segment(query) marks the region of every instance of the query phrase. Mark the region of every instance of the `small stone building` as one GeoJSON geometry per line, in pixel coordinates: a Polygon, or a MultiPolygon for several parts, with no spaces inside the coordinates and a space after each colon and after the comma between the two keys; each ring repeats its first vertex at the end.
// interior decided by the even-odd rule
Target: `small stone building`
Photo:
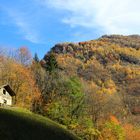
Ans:
{"type": "Polygon", "coordinates": [[[9,85],[2,85],[4,86],[0,86],[0,105],[4,105],[11,106],[13,103],[13,98],[16,94],[15,93],[11,88],[9,85]]]}

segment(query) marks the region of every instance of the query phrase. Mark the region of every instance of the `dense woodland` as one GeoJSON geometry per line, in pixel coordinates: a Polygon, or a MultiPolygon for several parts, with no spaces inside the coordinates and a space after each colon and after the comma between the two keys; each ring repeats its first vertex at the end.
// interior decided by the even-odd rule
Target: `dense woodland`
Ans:
{"type": "Polygon", "coordinates": [[[16,93],[14,106],[16,106],[29,109],[34,112],[50,118],[51,119],[61,124],[70,131],[71,131],[84,140],[139,140],[140,136],[140,36],[135,35],[129,36],[113,35],[109,36],[105,35],[98,39],[84,42],[74,43],[63,43],[57,44],[46,54],[42,60],[39,59],[36,53],[33,59],[27,47],[22,47],[16,50],[8,50],[4,48],[1,48],[0,53],[0,85],[8,83],[16,93]]]}

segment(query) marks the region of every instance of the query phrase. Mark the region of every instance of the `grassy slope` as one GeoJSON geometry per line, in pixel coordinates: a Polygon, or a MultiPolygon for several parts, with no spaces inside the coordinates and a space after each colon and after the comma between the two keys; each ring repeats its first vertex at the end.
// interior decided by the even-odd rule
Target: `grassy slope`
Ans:
{"type": "Polygon", "coordinates": [[[71,134],[56,123],[46,118],[32,113],[28,111],[16,109],[4,109],[0,108],[0,140],[77,140],[79,139],[75,136],[71,134]]]}

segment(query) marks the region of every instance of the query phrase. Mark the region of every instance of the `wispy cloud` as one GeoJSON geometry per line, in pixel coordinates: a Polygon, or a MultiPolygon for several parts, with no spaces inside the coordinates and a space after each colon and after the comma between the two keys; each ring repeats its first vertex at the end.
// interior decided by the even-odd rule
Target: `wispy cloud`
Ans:
{"type": "MultiPolygon", "coordinates": [[[[19,37],[15,39],[23,41],[28,40],[27,43],[46,44],[54,42],[64,41],[69,40],[74,41],[85,40],[100,36],[102,34],[140,34],[140,10],[139,6],[140,4],[140,0],[80,0],[28,0],[28,3],[24,0],[17,0],[9,1],[1,0],[0,6],[0,21],[1,25],[6,22],[5,28],[9,31],[5,33],[8,33],[15,35],[15,32],[18,32],[19,37]],[[4,13],[3,16],[1,13],[4,13]]],[[[1,35],[3,34],[1,31],[1,35]]]]}
{"type": "Polygon", "coordinates": [[[39,36],[37,32],[37,30],[36,30],[32,27],[31,23],[28,22],[30,21],[27,21],[22,17],[16,13],[12,14],[14,13],[10,13],[10,15],[12,18],[14,22],[19,28],[20,32],[24,35],[24,39],[25,39],[33,43],[39,43],[40,41],[39,40],[39,36]]]}
{"type": "Polygon", "coordinates": [[[38,30],[37,31],[33,24],[33,20],[32,22],[31,19],[30,19],[32,15],[27,11],[26,12],[24,11],[17,10],[19,9],[17,7],[13,8],[14,7],[9,7],[1,6],[2,13],[3,11],[6,15],[7,13],[8,18],[8,22],[16,26],[17,26],[18,30],[18,34],[20,34],[23,38],[24,39],[32,43],[39,43],[41,42],[40,37],[38,30]]]}
{"type": "Polygon", "coordinates": [[[69,12],[69,14],[66,14],[64,18],[60,20],[66,24],[70,25],[71,27],[80,26],[87,28],[100,28],[105,33],[112,34],[140,34],[140,7],[139,9],[140,1],[138,0],[134,0],[136,1],[130,0],[73,0],[75,1],[69,0],[39,0],[40,2],[58,10],[61,10],[69,12]]]}

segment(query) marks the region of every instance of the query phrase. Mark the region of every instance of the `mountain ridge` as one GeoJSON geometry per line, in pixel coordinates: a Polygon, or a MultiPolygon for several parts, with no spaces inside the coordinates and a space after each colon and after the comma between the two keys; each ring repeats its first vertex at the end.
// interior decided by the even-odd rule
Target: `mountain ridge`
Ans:
{"type": "Polygon", "coordinates": [[[92,40],[83,42],[73,43],[60,43],[55,45],[48,54],[45,55],[43,59],[44,63],[44,65],[47,60],[47,56],[53,54],[55,57],[58,63],[59,67],[69,75],[78,75],[78,77],[82,78],[85,80],[94,82],[99,86],[100,86],[99,81],[103,82],[104,83],[110,79],[112,80],[116,87],[116,91],[122,93],[125,89],[125,93],[130,95],[131,101],[130,109],[132,113],[136,114],[139,113],[133,110],[139,110],[134,108],[139,108],[140,102],[135,103],[136,98],[135,96],[136,94],[139,99],[140,97],[140,92],[139,94],[140,88],[139,84],[140,82],[140,36],[138,35],[123,36],[121,35],[110,35],[108,36],[106,35],[96,40],[92,40]],[[136,83],[135,85],[133,84],[136,83]]]}

